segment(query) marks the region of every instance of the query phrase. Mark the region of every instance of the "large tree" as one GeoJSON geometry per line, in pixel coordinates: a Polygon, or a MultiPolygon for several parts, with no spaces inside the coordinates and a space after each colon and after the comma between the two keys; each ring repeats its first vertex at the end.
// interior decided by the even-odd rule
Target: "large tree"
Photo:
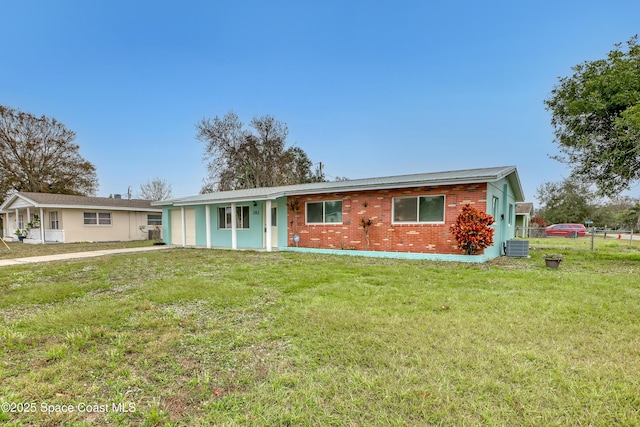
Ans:
{"type": "Polygon", "coordinates": [[[539,214],[548,224],[561,223],[582,223],[590,219],[593,213],[593,203],[596,198],[594,193],[590,191],[589,186],[574,177],[570,177],[560,182],[544,182],[537,189],[537,198],[541,204],[541,208],[539,214]]]}
{"type": "Polygon", "coordinates": [[[622,49],[622,44],[617,44],[605,59],[585,62],[573,67],[574,74],[569,77],[562,77],[545,102],[547,110],[551,111],[556,142],[562,154],[555,158],[568,164],[576,175],[587,181],[596,184],[601,195],[614,196],[629,187],[630,183],[640,179],[640,47],[636,36],[628,40],[626,51],[622,49]]]}
{"type": "Polygon", "coordinates": [[[38,117],[32,114],[0,105],[0,200],[13,191],[41,192],[80,195],[94,195],[98,184],[94,165],[83,158],[78,152],[79,146],[73,143],[76,134],[55,119],[44,116],[38,117]]]}
{"type": "Polygon", "coordinates": [[[140,185],[140,198],[146,200],[158,201],[165,200],[171,198],[172,192],[172,186],[165,180],[157,177],[140,185]]]}
{"type": "Polygon", "coordinates": [[[307,155],[301,148],[287,145],[288,127],[269,115],[253,119],[250,124],[251,131],[246,129],[235,113],[229,112],[222,118],[204,119],[196,125],[198,140],[206,143],[204,158],[207,162],[208,176],[201,191],[203,193],[218,191],[276,186],[323,181],[324,177],[320,169],[312,170],[313,164],[307,155]]]}

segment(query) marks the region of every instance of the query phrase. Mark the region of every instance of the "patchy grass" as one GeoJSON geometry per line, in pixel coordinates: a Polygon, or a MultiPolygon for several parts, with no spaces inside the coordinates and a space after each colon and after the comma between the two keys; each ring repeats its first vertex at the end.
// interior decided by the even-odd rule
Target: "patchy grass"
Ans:
{"type": "Polygon", "coordinates": [[[640,252],[605,247],[593,252],[558,246],[533,249],[531,259],[502,259],[480,265],[283,253],[238,252],[186,249],[33,265],[28,268],[0,268],[0,402],[36,403],[35,413],[0,412],[0,422],[9,425],[143,425],[194,426],[350,425],[355,426],[492,425],[546,426],[585,425],[640,425],[640,282],[640,252]],[[42,413],[42,404],[101,409],[106,404],[109,412],[42,413]],[[552,249],[565,257],[559,270],[545,269],[542,255],[552,249]]]}
{"type": "Polygon", "coordinates": [[[0,242],[0,259],[7,259],[31,257],[57,254],[116,249],[151,246],[153,241],[131,241],[129,242],[112,242],[90,243],[44,244],[46,245],[36,244],[26,244],[18,242],[7,242],[10,251],[0,242]]]}

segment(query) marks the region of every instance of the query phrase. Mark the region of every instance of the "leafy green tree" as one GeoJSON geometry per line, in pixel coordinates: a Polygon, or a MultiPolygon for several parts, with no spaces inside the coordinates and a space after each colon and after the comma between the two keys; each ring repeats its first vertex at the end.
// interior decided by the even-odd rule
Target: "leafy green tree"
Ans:
{"type": "Polygon", "coordinates": [[[222,118],[204,119],[196,125],[198,139],[206,144],[204,158],[207,162],[208,175],[201,192],[206,192],[265,187],[324,181],[324,176],[320,168],[313,171],[313,164],[305,152],[300,147],[287,147],[288,127],[273,117],[268,115],[253,119],[250,124],[251,130],[246,130],[235,113],[229,112],[222,118]]]}
{"type": "Polygon", "coordinates": [[[592,202],[595,198],[594,192],[590,191],[589,186],[581,182],[575,178],[569,178],[559,182],[545,182],[537,188],[537,198],[541,205],[539,214],[548,224],[563,223],[581,223],[590,218],[592,211],[592,202]]]}
{"type": "Polygon", "coordinates": [[[55,119],[44,116],[38,117],[32,114],[0,105],[0,200],[13,191],[41,192],[80,195],[94,195],[98,185],[95,166],[83,158],[79,153],[79,146],[73,143],[76,134],[55,119]]]}
{"type": "Polygon", "coordinates": [[[616,44],[614,49],[608,53],[607,58],[583,63],[573,67],[574,74],[569,77],[562,77],[545,102],[547,110],[551,111],[555,137],[561,153],[556,159],[566,163],[585,181],[594,183],[602,195],[614,196],[629,187],[630,183],[640,179],[640,49],[638,37],[634,36],[627,43],[627,50],[622,50],[622,44],[616,44]]]}

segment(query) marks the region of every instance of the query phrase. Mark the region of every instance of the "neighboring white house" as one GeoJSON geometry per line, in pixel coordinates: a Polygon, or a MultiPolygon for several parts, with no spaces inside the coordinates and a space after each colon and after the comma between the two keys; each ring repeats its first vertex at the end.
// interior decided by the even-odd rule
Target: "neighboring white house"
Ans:
{"type": "Polygon", "coordinates": [[[57,194],[26,192],[18,192],[9,196],[0,206],[0,214],[2,218],[4,240],[19,240],[15,231],[31,228],[25,241],[29,243],[41,243],[58,242],[62,243],[87,242],[148,240],[156,232],[162,232],[162,209],[151,205],[151,201],[145,200],[80,196],[57,194]]]}
{"type": "Polygon", "coordinates": [[[533,203],[527,202],[516,203],[516,236],[524,238],[529,237],[529,230],[531,218],[533,217],[533,203]]]}

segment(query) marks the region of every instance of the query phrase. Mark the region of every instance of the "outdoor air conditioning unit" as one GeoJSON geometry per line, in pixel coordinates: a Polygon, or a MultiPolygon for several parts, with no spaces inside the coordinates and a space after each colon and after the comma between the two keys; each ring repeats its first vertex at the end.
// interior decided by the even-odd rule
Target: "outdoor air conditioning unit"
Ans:
{"type": "Polygon", "coordinates": [[[508,257],[529,257],[529,240],[507,240],[505,247],[505,255],[508,257]]]}

